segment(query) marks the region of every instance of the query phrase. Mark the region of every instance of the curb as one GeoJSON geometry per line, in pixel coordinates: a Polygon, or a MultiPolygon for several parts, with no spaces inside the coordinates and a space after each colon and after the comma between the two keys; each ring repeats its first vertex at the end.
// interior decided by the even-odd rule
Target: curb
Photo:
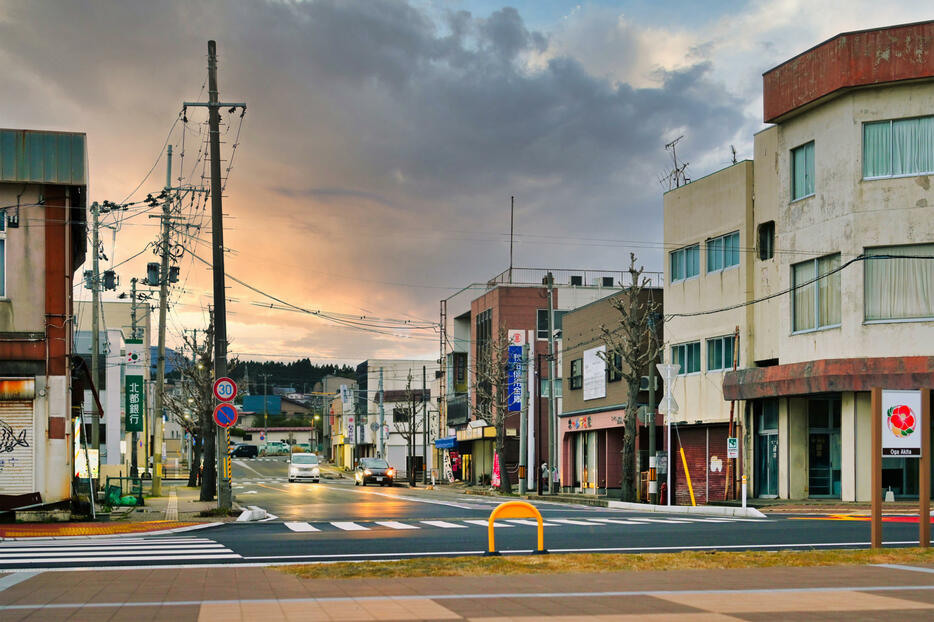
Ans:
{"type": "Polygon", "coordinates": [[[751,518],[766,518],[765,514],[755,508],[749,507],[745,508],[739,507],[711,506],[679,506],[657,505],[612,501],[607,501],[607,507],[621,509],[653,513],[696,514],[702,515],[751,518]]]}

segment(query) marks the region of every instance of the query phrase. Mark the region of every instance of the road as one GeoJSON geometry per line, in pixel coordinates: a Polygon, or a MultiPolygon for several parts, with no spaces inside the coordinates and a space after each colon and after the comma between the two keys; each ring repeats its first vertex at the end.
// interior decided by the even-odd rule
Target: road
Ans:
{"type": "MultiPolygon", "coordinates": [[[[263,507],[273,516],[266,522],[232,523],[189,534],[112,538],[96,540],[0,542],[0,569],[188,564],[248,564],[393,559],[427,556],[478,555],[487,549],[487,517],[501,499],[460,494],[452,491],[369,486],[357,488],[350,479],[324,479],[319,483],[288,483],[284,459],[235,459],[234,464],[234,495],[241,504],[263,507]]],[[[870,532],[869,521],[833,520],[829,517],[773,515],[761,520],[645,513],[551,502],[535,501],[544,519],[544,546],[551,552],[665,552],[683,550],[760,550],[868,547],[870,532]]],[[[536,546],[535,520],[513,519],[496,523],[496,548],[505,553],[528,553],[536,546]]],[[[885,523],[884,539],[887,546],[911,546],[917,544],[917,521],[885,523]]]]}

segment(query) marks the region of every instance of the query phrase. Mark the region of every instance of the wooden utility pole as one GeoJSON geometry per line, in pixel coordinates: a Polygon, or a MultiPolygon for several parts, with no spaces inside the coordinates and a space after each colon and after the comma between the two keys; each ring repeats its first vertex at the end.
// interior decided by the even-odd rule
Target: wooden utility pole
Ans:
{"type": "MultiPolygon", "coordinates": [[[[91,245],[92,261],[91,291],[92,297],[91,357],[91,375],[95,389],[99,389],[100,384],[99,363],[100,346],[99,341],[100,328],[99,323],[100,294],[99,249],[99,218],[100,210],[98,202],[94,202],[91,206],[92,220],[92,241],[91,245]]],[[[91,435],[91,448],[99,453],[100,443],[100,418],[103,413],[98,408],[96,400],[92,400],[91,435]]],[[[88,477],[91,482],[91,474],[89,470],[88,477]]]]}
{"type": "Polygon", "coordinates": [[[548,350],[549,372],[549,410],[548,419],[549,423],[548,452],[549,457],[548,464],[549,469],[548,478],[548,489],[551,494],[557,494],[557,487],[552,474],[557,467],[557,432],[555,391],[556,359],[554,333],[554,314],[553,295],[554,279],[552,273],[548,272],[546,276],[548,303],[548,350]]]}
{"type": "Polygon", "coordinates": [[[161,220],[162,234],[160,247],[161,257],[161,265],[159,277],[160,290],[158,335],[157,376],[155,391],[153,450],[152,496],[161,496],[161,485],[162,477],[160,469],[162,457],[163,415],[165,372],[165,341],[168,288],[171,204],[171,194],[169,190],[171,185],[172,147],[168,144],[167,157],[166,184],[166,193],[161,220]]]}
{"type": "MultiPolygon", "coordinates": [[[[727,470],[724,494],[724,500],[731,498],[735,498],[735,475],[736,471],[735,466],[736,458],[728,458],[727,463],[727,470]]],[[[739,338],[739,326],[736,326],[734,334],[732,370],[736,371],[738,364],[739,338]]],[[[731,400],[728,433],[728,439],[734,437],[734,418],[735,400],[731,400]]]]}

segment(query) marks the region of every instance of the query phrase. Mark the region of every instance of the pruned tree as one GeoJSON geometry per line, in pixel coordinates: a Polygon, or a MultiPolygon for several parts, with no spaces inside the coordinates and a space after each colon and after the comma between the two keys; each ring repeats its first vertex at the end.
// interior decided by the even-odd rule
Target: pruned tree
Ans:
{"type": "Polygon", "coordinates": [[[495,451],[499,458],[500,470],[500,483],[499,488],[501,492],[511,492],[511,483],[504,459],[504,453],[506,434],[506,420],[508,416],[509,392],[508,366],[509,362],[508,350],[509,342],[507,329],[501,325],[495,338],[482,341],[477,343],[477,361],[474,388],[476,397],[475,410],[477,415],[495,428],[496,432],[495,451]]]}
{"type": "Polygon", "coordinates": [[[641,377],[648,366],[656,361],[661,345],[655,337],[654,318],[660,309],[660,303],[655,300],[650,280],[643,276],[644,268],[636,265],[636,256],[631,252],[629,269],[630,283],[624,287],[622,292],[609,300],[610,304],[620,314],[615,326],[600,325],[607,352],[600,354],[609,368],[621,377],[627,384],[627,400],[625,413],[622,457],[621,500],[626,501],[636,501],[636,480],[635,445],[637,425],[638,401],[641,377]]]}
{"type": "Polygon", "coordinates": [[[393,410],[393,424],[395,431],[405,439],[407,455],[406,473],[411,485],[415,480],[414,465],[415,448],[424,428],[424,423],[419,411],[424,398],[421,390],[416,390],[412,388],[413,378],[411,370],[409,370],[404,396],[404,402],[400,405],[395,406],[393,410]]]}

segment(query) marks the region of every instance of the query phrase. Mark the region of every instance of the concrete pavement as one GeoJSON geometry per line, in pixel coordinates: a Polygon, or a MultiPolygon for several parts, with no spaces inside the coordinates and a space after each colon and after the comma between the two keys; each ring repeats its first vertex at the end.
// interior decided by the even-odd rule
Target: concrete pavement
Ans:
{"type": "Polygon", "coordinates": [[[676,620],[689,622],[705,620],[898,620],[902,622],[934,619],[934,566],[860,566],[825,568],[771,568],[490,576],[399,578],[382,578],[377,573],[366,579],[305,579],[272,567],[228,567],[106,571],[19,573],[0,575],[0,616],[4,621],[39,620],[121,621],[169,620],[173,622],[261,620],[265,622],[323,620],[548,620],[676,620]]]}

